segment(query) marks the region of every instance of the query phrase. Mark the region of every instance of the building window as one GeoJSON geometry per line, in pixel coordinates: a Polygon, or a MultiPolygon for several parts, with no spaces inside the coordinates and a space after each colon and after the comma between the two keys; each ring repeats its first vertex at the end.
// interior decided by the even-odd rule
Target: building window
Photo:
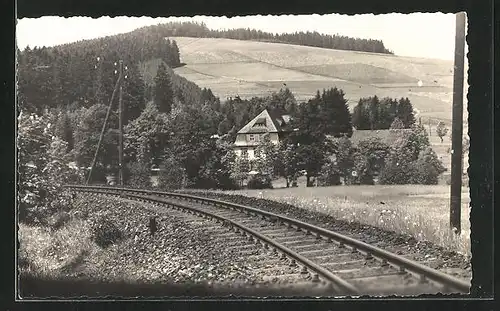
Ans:
{"type": "Polygon", "coordinates": [[[254,134],[250,134],[249,137],[249,141],[254,141],[255,139],[255,138],[254,134]]]}

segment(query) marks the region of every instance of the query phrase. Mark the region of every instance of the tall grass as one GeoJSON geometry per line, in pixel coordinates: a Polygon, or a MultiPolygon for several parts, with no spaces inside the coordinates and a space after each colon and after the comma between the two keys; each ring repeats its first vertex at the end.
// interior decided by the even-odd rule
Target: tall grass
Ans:
{"type": "Polygon", "coordinates": [[[97,249],[96,245],[91,241],[89,229],[82,220],[72,220],[58,230],[53,230],[47,227],[31,226],[20,223],[18,232],[19,240],[19,246],[18,257],[20,261],[25,263],[24,267],[20,268],[20,272],[39,277],[60,277],[64,267],[70,266],[84,254],[93,252],[97,249]]]}
{"type": "Polygon", "coordinates": [[[223,193],[236,194],[272,200],[293,205],[297,207],[329,215],[337,219],[370,225],[412,236],[417,239],[431,242],[457,252],[470,256],[470,240],[469,201],[468,194],[465,189],[462,198],[462,208],[461,212],[462,230],[460,235],[456,236],[449,227],[449,187],[443,186],[425,186],[415,185],[393,186],[346,186],[307,188],[303,187],[295,188],[268,190],[249,190],[227,191],[223,193]]]}

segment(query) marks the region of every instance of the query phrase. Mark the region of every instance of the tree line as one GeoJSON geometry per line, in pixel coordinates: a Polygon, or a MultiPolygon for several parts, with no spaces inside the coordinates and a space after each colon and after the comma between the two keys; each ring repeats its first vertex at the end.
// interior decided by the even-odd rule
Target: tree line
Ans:
{"type": "MultiPolygon", "coordinates": [[[[87,40],[48,48],[44,47],[26,48],[22,51],[17,50],[18,102],[25,109],[39,113],[46,108],[67,107],[65,108],[89,107],[95,104],[108,104],[114,88],[116,80],[119,60],[123,60],[126,68],[125,95],[128,102],[141,102],[143,96],[147,95],[144,90],[146,86],[142,78],[140,64],[155,59],[160,59],[171,67],[180,65],[178,46],[175,41],[166,40],[157,33],[152,32],[141,37],[130,33],[91,40],[87,40]]],[[[175,77],[176,86],[180,89],[189,84],[193,84],[179,78],[175,77]]],[[[139,108],[134,107],[135,111],[127,112],[131,114],[128,119],[135,117],[139,108]]]]}
{"type": "Polygon", "coordinates": [[[144,27],[135,31],[139,33],[147,33],[152,30],[162,33],[166,37],[179,36],[201,38],[221,38],[241,40],[249,40],[291,44],[332,49],[358,51],[388,54],[395,54],[386,48],[381,40],[365,39],[336,35],[321,34],[315,31],[300,32],[276,34],[248,28],[243,28],[223,30],[217,30],[209,29],[205,23],[187,22],[171,22],[169,23],[144,27]]]}
{"type": "Polygon", "coordinates": [[[376,96],[373,97],[361,98],[353,110],[352,117],[354,127],[359,130],[382,130],[392,128],[411,128],[415,123],[415,118],[413,106],[408,98],[395,99],[387,97],[380,99],[376,96]]]}

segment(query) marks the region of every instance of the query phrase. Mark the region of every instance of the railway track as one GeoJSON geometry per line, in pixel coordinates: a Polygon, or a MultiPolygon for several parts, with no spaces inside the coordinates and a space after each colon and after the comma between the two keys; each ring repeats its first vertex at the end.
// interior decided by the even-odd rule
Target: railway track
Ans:
{"type": "Polygon", "coordinates": [[[398,255],[386,251],[382,249],[348,237],[301,221],[242,205],[184,194],[125,188],[97,186],[80,186],[72,185],[67,187],[71,190],[117,196],[127,199],[144,201],[162,205],[179,212],[207,219],[220,223],[223,227],[232,232],[232,238],[236,235],[247,242],[235,247],[239,254],[248,255],[244,249],[258,244],[279,259],[279,264],[286,263],[296,272],[285,275],[289,282],[298,282],[305,286],[309,284],[328,289],[333,295],[411,295],[445,293],[468,293],[470,285],[468,281],[455,278],[398,255]]]}

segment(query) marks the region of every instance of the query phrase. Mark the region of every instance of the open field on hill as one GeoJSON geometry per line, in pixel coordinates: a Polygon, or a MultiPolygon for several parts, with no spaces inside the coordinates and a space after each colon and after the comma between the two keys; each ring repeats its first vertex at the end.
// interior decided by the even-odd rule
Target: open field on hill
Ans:
{"type": "Polygon", "coordinates": [[[427,186],[419,185],[385,186],[369,186],[302,187],[265,190],[249,190],[225,191],[224,193],[241,195],[272,200],[289,204],[305,209],[323,213],[347,221],[354,221],[409,235],[417,239],[430,241],[436,244],[464,254],[470,255],[470,236],[469,205],[470,201],[468,189],[464,188],[462,192],[462,234],[457,240],[449,229],[449,203],[450,199],[449,186],[427,186]]]}
{"type": "MultiPolygon", "coordinates": [[[[380,97],[408,97],[423,118],[432,118],[435,122],[442,120],[448,123],[451,119],[453,76],[453,61],[405,57],[361,52],[335,50],[284,44],[225,39],[173,37],[179,45],[181,60],[186,66],[175,69],[176,73],[196,83],[201,87],[209,87],[221,99],[238,95],[243,98],[266,95],[278,90],[286,84],[300,101],[314,96],[316,90],[335,86],[344,90],[351,106],[355,105],[359,98],[376,95],[380,97]],[[423,83],[422,87],[417,87],[420,79],[423,83]]],[[[468,112],[464,108],[464,116],[468,112]]]]}
{"type": "MultiPolygon", "coordinates": [[[[265,96],[286,86],[293,92],[298,100],[306,100],[314,96],[316,90],[333,87],[341,88],[345,93],[351,109],[357,104],[359,98],[372,96],[400,98],[408,96],[428,130],[430,120],[431,129],[430,134],[431,145],[447,169],[451,170],[450,155],[451,141],[448,135],[442,144],[435,131],[438,121],[444,121],[451,131],[453,84],[453,62],[451,61],[396,56],[392,55],[326,49],[284,44],[224,39],[175,37],[181,53],[181,61],[187,65],[176,69],[176,73],[201,86],[209,88],[223,100],[228,97],[238,95],[243,98],[249,98],[253,96],[265,96]],[[423,82],[422,87],[417,86],[419,79],[423,82]]],[[[467,123],[467,108],[465,104],[464,111],[464,123],[467,123]]],[[[466,157],[464,163],[464,169],[468,166],[466,157]]],[[[467,133],[466,127],[463,134],[467,133]]]]}

